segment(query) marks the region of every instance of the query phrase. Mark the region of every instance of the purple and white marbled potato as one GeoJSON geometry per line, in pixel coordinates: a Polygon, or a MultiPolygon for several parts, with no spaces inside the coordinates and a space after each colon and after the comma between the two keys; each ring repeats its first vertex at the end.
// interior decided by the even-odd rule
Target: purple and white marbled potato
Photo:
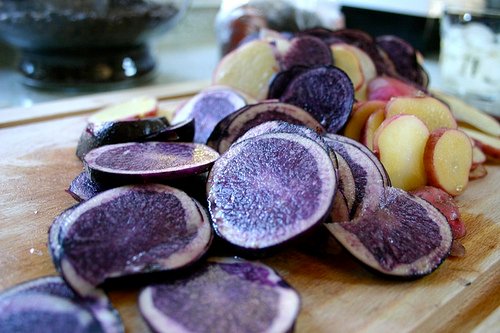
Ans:
{"type": "Polygon", "coordinates": [[[280,101],[298,106],[309,112],[325,129],[329,133],[336,133],[345,125],[351,112],[354,101],[354,88],[351,81],[345,72],[336,67],[330,66],[322,66],[320,67],[313,67],[299,74],[292,79],[281,96],[280,101]]]}
{"type": "Polygon", "coordinates": [[[85,167],[92,180],[100,184],[120,185],[125,184],[160,181],[198,174],[207,171],[220,155],[211,148],[203,144],[170,142],[145,142],[143,143],[127,143],[104,146],[90,151],[84,158],[85,167]]]}
{"type": "Polygon", "coordinates": [[[195,332],[256,333],[279,333],[292,332],[300,307],[300,299],[298,293],[270,268],[262,264],[258,263],[235,259],[220,259],[211,259],[196,272],[186,277],[173,281],[146,287],[139,296],[139,306],[143,317],[154,332],[184,333],[195,332]]]}
{"type": "Polygon", "coordinates": [[[3,332],[68,332],[123,333],[124,329],[120,316],[103,293],[92,298],[82,298],[75,294],[60,276],[47,276],[19,284],[5,291],[0,294],[0,327],[3,332]]]}
{"type": "Polygon", "coordinates": [[[216,86],[204,90],[195,95],[177,109],[172,120],[173,124],[190,119],[194,119],[195,123],[195,133],[193,141],[199,143],[206,143],[210,135],[219,121],[247,104],[246,98],[239,92],[232,88],[223,86],[216,86]]]}
{"type": "Polygon", "coordinates": [[[403,190],[391,187],[386,187],[383,196],[376,209],[365,211],[350,222],[324,224],[327,228],[342,245],[354,256],[367,266],[383,274],[392,276],[412,278],[424,276],[435,270],[446,258],[449,254],[452,242],[451,229],[445,216],[427,201],[409,194],[403,190]]]}
{"type": "Polygon", "coordinates": [[[79,295],[90,296],[100,292],[95,288],[103,283],[106,279],[140,273],[178,269],[197,261],[207,250],[212,240],[212,230],[205,210],[184,192],[165,185],[151,184],[145,185],[125,186],[106,191],[66,211],[55,220],[49,231],[49,249],[55,265],[64,278],[79,295]]]}
{"type": "Polygon", "coordinates": [[[207,185],[209,208],[214,228],[218,235],[233,245],[246,249],[262,249],[275,246],[297,237],[322,221],[330,212],[337,185],[335,168],[329,153],[315,141],[301,135],[289,133],[268,133],[245,140],[231,147],[214,165],[209,174],[207,185]]]}

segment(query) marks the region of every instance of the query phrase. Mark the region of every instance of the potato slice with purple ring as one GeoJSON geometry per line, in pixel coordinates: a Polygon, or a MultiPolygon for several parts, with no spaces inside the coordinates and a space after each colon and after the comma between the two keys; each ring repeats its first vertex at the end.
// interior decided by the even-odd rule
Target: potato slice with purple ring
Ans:
{"type": "Polygon", "coordinates": [[[452,233],[446,217],[437,209],[426,201],[397,188],[387,187],[378,208],[360,215],[354,220],[350,222],[324,224],[335,237],[352,255],[370,268],[385,275],[406,278],[417,278],[428,274],[435,270],[447,257],[450,251],[452,242],[452,233]]]}
{"type": "MultiPolygon", "coordinates": [[[[78,296],[60,276],[47,276],[39,278],[21,283],[4,291],[0,295],[0,303],[5,300],[20,296],[27,296],[31,304],[33,303],[29,297],[38,294],[53,297],[47,299],[51,301],[47,308],[48,312],[43,312],[39,314],[47,321],[49,326],[51,321],[51,311],[55,310],[54,303],[60,303],[60,299],[64,300],[63,304],[69,302],[70,306],[77,312],[84,312],[89,311],[94,318],[90,323],[93,325],[93,332],[112,333],[124,333],[124,328],[119,313],[112,305],[107,296],[103,293],[87,298],[82,298],[78,296]]],[[[30,309],[28,305],[24,310],[36,316],[38,311],[37,304],[34,304],[34,309],[30,309]]],[[[45,331],[39,326],[41,321],[37,321],[36,326],[32,327],[31,331],[45,331]]],[[[78,317],[79,315],[67,313],[69,321],[74,316],[78,317]]],[[[0,327],[8,331],[10,330],[0,323],[0,327]]],[[[49,330],[53,332],[56,328],[53,325],[49,330]]],[[[45,302],[47,298],[41,298],[40,301],[45,302]]],[[[71,331],[77,329],[73,325],[71,331]]],[[[28,314],[24,311],[23,318],[28,314]]],[[[24,325],[29,325],[29,323],[24,323],[24,325]]]]}
{"type": "MultiPolygon", "coordinates": [[[[365,148],[360,150],[359,143],[353,144],[354,140],[342,136],[329,134],[324,137],[326,142],[338,155],[343,157],[348,166],[351,170],[354,182],[346,181],[342,180],[342,191],[348,204],[351,219],[358,215],[364,211],[374,209],[380,200],[385,187],[389,185],[385,170],[374,162],[375,156],[365,148]],[[371,158],[368,154],[373,155],[371,158]]],[[[349,181],[349,176],[345,178],[349,181]]]]}
{"type": "Polygon", "coordinates": [[[212,230],[206,213],[202,207],[185,193],[170,186],[155,184],[120,187],[103,192],[66,212],[55,220],[49,231],[49,246],[54,264],[75,292],[82,296],[98,295],[100,291],[96,288],[108,279],[149,272],[168,271],[182,268],[195,262],[207,251],[212,239],[212,230]]]}
{"type": "Polygon", "coordinates": [[[219,332],[274,333],[292,332],[300,307],[300,298],[297,292],[272,269],[263,264],[239,259],[219,258],[211,258],[196,273],[173,281],[149,286],[142,290],[139,296],[139,307],[143,317],[153,331],[159,333],[219,332]],[[193,318],[204,318],[201,320],[193,320],[193,318]]]}
{"type": "Polygon", "coordinates": [[[135,183],[162,181],[199,174],[208,170],[219,155],[216,151],[206,145],[195,143],[161,142],[146,142],[142,143],[128,143],[103,146],[90,151],[84,158],[85,167],[92,180],[99,184],[113,186],[135,183]]]}
{"type": "MultiPolygon", "coordinates": [[[[249,100],[243,94],[233,88],[221,86],[215,86],[203,90],[191,98],[185,103],[180,106],[175,112],[172,121],[173,125],[190,119],[194,119],[194,136],[193,141],[199,143],[205,143],[219,121],[225,117],[246,105],[249,100]]],[[[183,140],[186,142],[192,140],[183,140]]]]}
{"type": "Polygon", "coordinates": [[[243,141],[231,147],[214,165],[210,172],[207,187],[210,214],[215,231],[223,239],[239,248],[250,250],[260,250],[274,247],[287,242],[303,234],[324,220],[330,212],[337,186],[335,169],[329,153],[324,148],[314,141],[301,135],[288,133],[271,133],[257,136],[243,141]]]}

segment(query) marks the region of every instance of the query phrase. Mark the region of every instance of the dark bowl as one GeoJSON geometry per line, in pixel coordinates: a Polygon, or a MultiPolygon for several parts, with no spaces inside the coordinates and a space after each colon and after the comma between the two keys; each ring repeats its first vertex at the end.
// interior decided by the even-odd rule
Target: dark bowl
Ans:
{"type": "Polygon", "coordinates": [[[19,68],[25,77],[25,83],[38,87],[79,88],[103,84],[130,82],[147,77],[155,67],[155,60],[149,51],[148,42],[151,37],[165,32],[175,26],[187,10],[190,0],[9,0],[0,0],[0,38],[20,50],[21,55],[19,68]]]}

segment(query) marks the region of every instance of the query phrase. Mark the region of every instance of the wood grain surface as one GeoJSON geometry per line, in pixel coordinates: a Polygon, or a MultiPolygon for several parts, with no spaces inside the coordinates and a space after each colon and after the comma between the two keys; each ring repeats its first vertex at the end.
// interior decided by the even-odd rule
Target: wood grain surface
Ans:
{"type": "MultiPolygon", "coordinates": [[[[464,194],[457,198],[468,232],[463,242],[467,252],[464,258],[449,258],[431,275],[415,281],[390,280],[368,272],[344,251],[334,248],[327,251],[313,248],[312,244],[287,249],[271,257],[260,260],[274,267],[302,296],[302,308],[296,327],[296,332],[480,332],[500,332],[500,202],[498,187],[500,183],[500,166],[488,164],[488,177],[471,182],[464,194]]],[[[0,290],[27,280],[56,273],[47,249],[47,231],[54,217],[76,202],[65,192],[71,181],[82,169],[81,162],[74,156],[78,138],[85,125],[85,114],[93,109],[87,106],[93,104],[84,98],[79,101],[86,107],[80,109],[72,100],[58,101],[58,112],[46,117],[18,117],[16,121],[4,121],[0,133],[0,290]]],[[[108,294],[123,318],[127,332],[148,332],[136,306],[137,288],[114,288],[108,294]]],[[[32,116],[45,113],[36,106],[26,112],[32,116]]],[[[164,105],[171,108],[174,102],[164,98],[164,105]]],[[[101,95],[109,103],[114,97],[101,95]]],[[[0,119],[8,119],[0,109],[0,119]]],[[[143,89],[140,94],[148,95],[148,89],[143,89]]],[[[158,92],[156,88],[151,91],[152,96],[158,92]]],[[[193,90],[199,89],[199,85],[192,85],[193,90]]],[[[88,96],[91,101],[96,96],[88,96]]]]}

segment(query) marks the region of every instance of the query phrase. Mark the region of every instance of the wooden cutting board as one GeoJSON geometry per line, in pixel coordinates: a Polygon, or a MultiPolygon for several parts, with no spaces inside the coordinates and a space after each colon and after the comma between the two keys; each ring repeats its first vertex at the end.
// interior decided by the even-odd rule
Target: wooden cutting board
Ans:
{"type": "MultiPolygon", "coordinates": [[[[467,250],[466,257],[448,259],[431,275],[415,281],[394,281],[370,274],[344,251],[319,254],[302,249],[290,249],[262,261],[273,267],[298,290],[302,298],[302,307],[295,332],[427,332],[431,331],[456,332],[500,332],[500,196],[498,192],[500,181],[500,165],[487,165],[489,176],[472,182],[458,201],[468,232],[463,242],[467,250]]],[[[104,105],[120,101],[130,96],[147,95],[160,97],[164,109],[171,109],[178,99],[193,94],[207,82],[155,87],[82,97],[37,105],[29,109],[0,109],[0,290],[26,280],[56,273],[47,250],[47,231],[54,217],[75,202],[65,191],[71,181],[82,169],[81,162],[74,156],[78,138],[85,125],[86,114],[104,105]]],[[[149,332],[138,313],[136,305],[137,290],[118,289],[110,292],[111,299],[123,318],[127,332],[149,332]]]]}

